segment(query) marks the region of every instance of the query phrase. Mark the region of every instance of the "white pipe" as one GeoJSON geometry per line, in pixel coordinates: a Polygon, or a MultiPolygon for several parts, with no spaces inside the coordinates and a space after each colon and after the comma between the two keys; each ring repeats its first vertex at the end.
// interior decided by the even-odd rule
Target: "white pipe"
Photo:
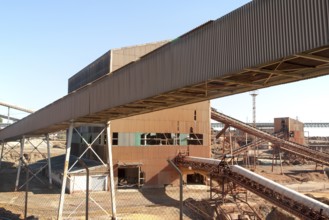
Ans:
{"type": "Polygon", "coordinates": [[[61,192],[60,199],[59,207],[58,212],[58,220],[62,220],[63,219],[62,214],[63,216],[64,205],[65,193],[67,181],[68,172],[70,155],[71,150],[72,136],[73,132],[74,124],[71,122],[69,127],[67,139],[66,148],[66,152],[64,166],[63,176],[61,192]]]}
{"type": "MultiPolygon", "coordinates": [[[[304,195],[297,192],[279,184],[262,176],[257,174],[237,165],[230,165],[230,170],[235,173],[237,173],[266,187],[288,198],[290,198],[316,211],[320,211],[322,208],[322,214],[329,217],[329,206],[316,200],[304,195]]],[[[197,157],[188,156],[184,157],[185,161],[204,163],[212,165],[216,165],[216,166],[220,164],[221,160],[214,159],[210,158],[205,158],[197,157]]]]}
{"type": "Polygon", "coordinates": [[[111,121],[108,121],[107,126],[107,148],[108,162],[107,160],[109,170],[110,172],[110,182],[111,200],[112,216],[112,220],[116,220],[116,206],[115,187],[114,176],[113,163],[113,159],[112,157],[113,153],[112,144],[111,121]]]}
{"type": "Polygon", "coordinates": [[[49,185],[51,189],[52,187],[52,176],[51,161],[50,143],[49,138],[49,134],[46,134],[47,150],[47,157],[48,169],[49,181],[49,185]]]}
{"type": "Polygon", "coordinates": [[[269,188],[270,189],[296,201],[314,210],[319,211],[322,209],[322,214],[326,216],[329,216],[329,206],[316,200],[304,195],[297,192],[293,190],[279,184],[262,176],[255,173],[237,165],[232,165],[234,166],[230,166],[231,171],[239,174],[260,184],[269,188]]]}

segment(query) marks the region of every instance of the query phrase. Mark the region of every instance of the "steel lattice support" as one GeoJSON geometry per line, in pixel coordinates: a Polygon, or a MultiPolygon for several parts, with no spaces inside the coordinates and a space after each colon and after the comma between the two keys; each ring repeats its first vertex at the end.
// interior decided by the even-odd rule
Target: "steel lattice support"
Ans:
{"type": "MultiPolygon", "coordinates": [[[[322,203],[289,189],[250,171],[241,167],[235,165],[230,167],[224,160],[216,160],[208,158],[184,157],[179,155],[175,160],[176,165],[180,167],[187,167],[194,170],[205,171],[211,175],[212,179],[216,179],[220,180],[224,177],[234,184],[237,184],[277,206],[303,219],[315,219],[324,220],[329,219],[328,210],[328,206],[322,203]]],[[[259,218],[259,214],[255,211],[255,215],[259,218]]],[[[223,186],[222,193],[225,191],[223,186]]],[[[230,192],[234,195],[234,191],[230,192]]],[[[236,187],[230,187],[233,189],[236,187]]]]}
{"type": "Polygon", "coordinates": [[[0,164],[0,168],[2,168],[2,162],[5,160],[6,156],[11,157],[13,153],[16,154],[17,158],[18,159],[14,162],[18,164],[19,163],[20,151],[20,141],[14,142],[7,142],[2,141],[1,145],[2,145],[1,151],[0,164]]]}
{"type": "MultiPolygon", "coordinates": [[[[58,219],[63,219],[63,215],[65,199],[65,193],[67,186],[68,181],[74,174],[72,170],[77,163],[90,151],[107,170],[109,170],[110,188],[111,193],[110,195],[112,214],[111,214],[98,203],[94,200],[90,194],[89,196],[90,200],[98,206],[102,212],[113,219],[116,219],[116,208],[114,176],[113,168],[112,153],[112,142],[110,126],[110,122],[108,122],[107,125],[103,124],[85,124],[71,123],[69,127],[67,139],[66,152],[64,165],[62,185],[58,213],[58,219]],[[74,161],[70,161],[73,131],[75,131],[80,138],[86,146],[86,148],[74,161]],[[86,139],[77,128],[82,126],[99,127],[103,128],[93,140],[86,141],[86,139]],[[107,138],[107,161],[105,161],[94,151],[93,147],[97,142],[97,140],[101,140],[102,144],[104,141],[103,134],[106,134],[107,138]]],[[[69,218],[73,215],[76,209],[72,209],[68,217],[69,218]]],[[[77,206],[79,207],[84,201],[80,201],[82,202],[77,206]]]]}
{"type": "Polygon", "coordinates": [[[26,138],[25,136],[22,137],[20,141],[20,157],[17,173],[15,185],[15,191],[22,189],[24,186],[34,178],[36,178],[40,183],[45,184],[47,184],[45,182],[40,179],[37,175],[42,171],[48,167],[48,173],[49,187],[52,188],[52,180],[51,159],[50,144],[49,140],[49,136],[47,133],[44,138],[43,136],[41,140],[37,145],[33,143],[30,138],[26,138]],[[31,155],[35,152],[36,152],[41,155],[42,158],[46,160],[46,164],[42,164],[35,170],[31,169],[29,166],[32,162],[30,161],[31,155]],[[22,185],[19,185],[20,178],[22,166],[24,166],[24,165],[21,160],[24,160],[27,167],[26,171],[30,173],[30,178],[25,181],[22,185]],[[41,147],[43,143],[46,143],[47,147],[47,154],[43,154],[40,150],[39,148],[41,147]],[[27,150],[25,146],[26,142],[27,143],[33,148],[29,153],[27,150]]]}
{"type": "Polygon", "coordinates": [[[309,148],[303,145],[295,143],[290,141],[284,140],[278,137],[257,129],[249,125],[221,113],[217,112],[213,110],[211,113],[211,117],[212,119],[231,126],[242,131],[246,132],[259,138],[267,140],[275,145],[279,145],[281,150],[298,156],[306,159],[312,161],[316,162],[320,164],[329,165],[329,155],[309,148]]]}

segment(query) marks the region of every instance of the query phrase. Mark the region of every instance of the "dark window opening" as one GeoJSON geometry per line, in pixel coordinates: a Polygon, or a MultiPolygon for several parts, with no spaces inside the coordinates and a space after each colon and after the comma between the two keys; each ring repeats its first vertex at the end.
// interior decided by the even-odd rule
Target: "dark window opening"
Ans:
{"type": "Polygon", "coordinates": [[[128,168],[118,168],[118,187],[123,188],[127,188],[138,187],[138,176],[139,168],[137,167],[130,167],[128,168]]]}
{"type": "Polygon", "coordinates": [[[141,136],[140,144],[143,145],[179,145],[180,141],[179,138],[179,134],[169,133],[142,133],[141,136]]]}
{"type": "Polygon", "coordinates": [[[118,135],[119,137],[118,132],[113,132],[112,135],[112,145],[118,145],[118,135]]]}
{"type": "Polygon", "coordinates": [[[188,174],[187,177],[187,184],[205,184],[204,178],[201,174],[195,173],[193,174],[188,174]]]}
{"type": "Polygon", "coordinates": [[[192,133],[190,134],[189,135],[189,139],[188,137],[187,144],[190,145],[203,145],[203,134],[196,134],[192,133]]]}

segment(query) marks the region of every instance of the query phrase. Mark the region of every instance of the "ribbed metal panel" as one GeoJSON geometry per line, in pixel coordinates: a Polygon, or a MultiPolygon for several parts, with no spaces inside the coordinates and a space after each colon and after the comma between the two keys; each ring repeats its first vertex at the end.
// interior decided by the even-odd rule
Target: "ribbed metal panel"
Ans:
{"type": "Polygon", "coordinates": [[[77,73],[68,80],[68,91],[69,93],[74,91],[101,77],[105,75],[110,72],[111,51],[108,51],[103,55],[77,73]]]}
{"type": "MultiPolygon", "coordinates": [[[[201,82],[210,79],[237,72],[244,68],[251,67],[297,53],[319,47],[328,45],[329,41],[328,35],[329,31],[328,18],[329,5],[327,0],[312,1],[308,0],[256,0],[241,8],[166,45],[135,63],[119,71],[120,78],[108,80],[105,87],[119,85],[119,90],[114,89],[118,95],[114,105],[119,105],[136,100],[201,82]]],[[[95,112],[103,110],[93,103],[91,111],[95,112]]],[[[112,101],[107,98],[100,102],[107,102],[106,106],[111,105],[112,101]]]]}
{"type": "MultiPolygon", "coordinates": [[[[234,74],[238,75],[246,68],[254,67],[273,62],[302,52],[329,45],[329,0],[255,0],[250,3],[217,20],[202,26],[188,33],[148,54],[138,61],[130,64],[120,69],[87,87],[61,99],[20,122],[5,129],[0,132],[0,139],[5,139],[39,129],[51,127],[66,122],[70,119],[80,120],[83,114],[94,117],[102,113],[102,120],[116,118],[105,113],[115,107],[121,106],[144,99],[175,91],[181,88],[204,83],[210,80],[234,74]],[[88,115],[85,109],[89,109],[88,115]]],[[[232,94],[255,88],[247,88],[242,84],[239,89],[232,90],[232,94]]],[[[277,84],[297,80],[295,79],[286,79],[279,76],[277,84]]],[[[175,106],[182,105],[190,102],[179,100],[169,106],[175,106]]],[[[204,100],[225,95],[218,93],[211,96],[204,96],[204,100]]],[[[120,117],[129,116],[122,111],[120,117]]],[[[164,104],[161,108],[166,108],[170,105],[164,104]]],[[[329,74],[326,69],[321,74],[329,74]]]]}

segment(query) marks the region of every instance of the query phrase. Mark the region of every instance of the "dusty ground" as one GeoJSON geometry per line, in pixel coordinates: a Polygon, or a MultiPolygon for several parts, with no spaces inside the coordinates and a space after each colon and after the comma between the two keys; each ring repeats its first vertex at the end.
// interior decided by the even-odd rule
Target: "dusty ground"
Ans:
{"type": "MultiPolygon", "coordinates": [[[[118,190],[116,194],[117,204],[117,211],[119,219],[177,219],[179,215],[179,192],[177,187],[169,187],[165,189],[147,189],[139,190],[135,189],[123,190],[118,190]]],[[[304,166],[283,166],[285,174],[281,176],[279,167],[275,167],[273,174],[270,166],[258,166],[256,172],[266,177],[281,183],[293,189],[314,197],[328,204],[329,198],[329,182],[327,177],[320,171],[314,171],[314,165],[308,165],[304,166]]],[[[42,186],[34,180],[29,186],[28,201],[28,216],[34,215],[40,219],[56,219],[59,200],[59,188],[55,187],[51,190],[46,186],[42,186]]],[[[24,207],[25,195],[24,191],[20,192],[13,192],[16,176],[16,169],[7,168],[1,170],[0,193],[0,213],[5,216],[11,216],[11,219],[23,219],[24,207]]],[[[83,219],[85,211],[84,201],[85,193],[78,193],[65,196],[65,203],[64,216],[74,219],[83,219]]],[[[209,198],[209,189],[205,186],[190,186],[184,186],[184,199],[193,198],[200,200],[209,198]]],[[[277,219],[282,213],[272,208],[272,205],[254,195],[249,193],[249,203],[262,204],[262,209],[264,209],[264,214],[268,215],[268,219],[277,219]]],[[[91,195],[104,209],[111,210],[109,201],[110,195],[106,192],[98,192],[91,195]]],[[[92,204],[90,210],[91,215],[98,216],[90,219],[99,219],[99,216],[106,216],[97,205],[92,204]]],[[[198,219],[194,213],[185,209],[184,219],[198,219]]]]}
{"type": "MultiPolygon", "coordinates": [[[[165,189],[139,189],[117,190],[116,195],[118,219],[178,219],[179,215],[179,189],[176,187],[168,187],[165,189]]],[[[315,198],[325,203],[329,204],[329,182],[327,177],[323,174],[322,170],[315,171],[315,165],[284,165],[282,175],[280,166],[274,167],[274,173],[271,166],[257,166],[255,171],[261,175],[287,186],[290,188],[315,198]]],[[[0,172],[0,219],[23,219],[25,203],[25,196],[24,187],[19,192],[14,192],[16,176],[15,161],[17,158],[16,152],[12,152],[12,156],[13,160],[9,162],[3,162],[0,172]]],[[[59,203],[60,193],[60,189],[55,186],[50,189],[35,179],[29,183],[27,210],[27,216],[34,216],[40,219],[56,219],[59,203]]],[[[107,192],[98,192],[96,193],[91,193],[89,212],[92,219],[110,219],[110,214],[107,210],[111,210],[110,199],[110,194],[107,192]]],[[[84,219],[85,211],[85,193],[76,193],[71,195],[65,195],[65,205],[63,215],[67,219],[84,219]]],[[[274,207],[269,203],[250,193],[248,195],[248,202],[257,208],[259,208],[267,219],[295,219],[292,216],[274,207]]],[[[200,201],[204,199],[209,199],[209,190],[208,186],[192,185],[184,186],[184,200],[186,201],[190,198],[200,201]]],[[[189,209],[184,206],[184,219],[202,219],[189,209]]],[[[58,155],[64,152],[63,146],[59,145],[52,148],[52,154],[58,155]]],[[[236,205],[228,203],[224,209],[236,211],[236,205]]],[[[32,160],[42,159],[42,155],[37,152],[33,152],[32,160]]],[[[20,182],[23,182],[25,177],[22,175],[20,182]]],[[[33,146],[29,148],[33,151],[33,146]]],[[[47,183],[47,178],[43,180],[47,183]]],[[[237,218],[237,216],[232,215],[232,217],[237,218]]],[[[40,153],[47,153],[43,151],[40,153]]]]}

